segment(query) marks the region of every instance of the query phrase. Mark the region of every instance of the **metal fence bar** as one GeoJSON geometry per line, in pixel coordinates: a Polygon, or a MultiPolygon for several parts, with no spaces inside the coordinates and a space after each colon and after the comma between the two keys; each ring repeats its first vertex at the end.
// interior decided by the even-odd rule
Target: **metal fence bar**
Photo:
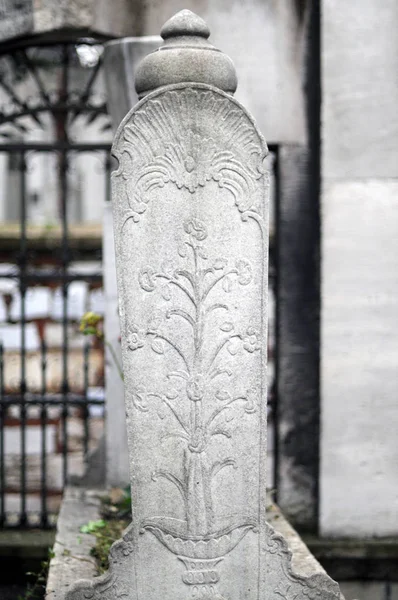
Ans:
{"type": "Polygon", "coordinates": [[[112,158],[110,153],[110,149],[109,149],[106,155],[105,170],[106,176],[105,174],[106,180],[106,191],[105,198],[106,202],[110,202],[111,198],[111,178],[112,158]]]}
{"type": "Polygon", "coordinates": [[[27,233],[26,229],[27,223],[26,190],[26,156],[24,151],[20,152],[20,203],[21,217],[20,250],[19,262],[20,272],[20,300],[21,312],[20,316],[21,330],[21,361],[20,390],[22,401],[20,407],[21,439],[21,462],[20,467],[21,489],[21,502],[20,525],[23,526],[27,523],[26,496],[26,430],[27,410],[25,396],[27,390],[26,377],[26,285],[25,276],[27,265],[27,233]]]}
{"type": "MultiPolygon", "coordinates": [[[[47,405],[42,401],[40,414],[41,430],[41,520],[41,526],[45,529],[48,525],[47,492],[47,453],[46,434],[47,412],[47,405]]],[[[42,385],[41,394],[43,399],[45,398],[47,385],[47,349],[45,341],[42,339],[41,348],[41,359],[42,385]]]]}
{"type": "MultiPolygon", "coordinates": [[[[43,399],[42,394],[30,394],[25,402],[31,406],[39,406],[44,405],[48,407],[51,406],[55,407],[57,406],[61,407],[63,403],[62,399],[62,395],[52,395],[46,392],[46,398],[43,399]]],[[[104,400],[88,399],[83,395],[68,393],[67,402],[69,406],[81,407],[87,404],[100,406],[104,404],[104,400]]],[[[23,403],[20,395],[8,395],[4,394],[2,399],[0,399],[0,405],[4,407],[19,406],[23,403]]]]}
{"type": "Polygon", "coordinates": [[[0,152],[13,153],[21,151],[22,149],[26,151],[50,152],[66,150],[70,151],[89,152],[102,150],[103,151],[109,152],[111,148],[111,144],[104,142],[85,142],[63,141],[59,140],[51,143],[39,142],[30,142],[16,143],[0,142],[0,152]]]}
{"type": "MultiPolygon", "coordinates": [[[[83,443],[84,457],[86,461],[87,459],[89,448],[89,410],[88,405],[86,402],[83,407],[83,427],[84,431],[83,438],[83,443]]],[[[89,344],[85,344],[83,351],[84,360],[83,364],[84,374],[84,397],[88,399],[89,375],[89,344]]]]}
{"type": "MultiPolygon", "coordinates": [[[[68,416],[67,395],[69,390],[68,371],[68,351],[69,347],[68,332],[68,287],[67,282],[63,278],[62,287],[62,298],[63,304],[62,311],[63,349],[62,372],[62,391],[63,397],[62,420],[63,444],[62,448],[63,456],[63,482],[66,486],[68,474],[68,416]]],[[[67,272],[69,261],[68,228],[68,161],[69,157],[66,149],[62,149],[59,156],[60,160],[59,170],[60,174],[59,180],[60,188],[60,208],[62,224],[62,239],[61,243],[62,249],[62,273],[64,277],[67,272]]],[[[63,45],[63,61],[61,91],[60,89],[61,100],[66,99],[68,94],[69,56],[69,46],[63,45]]],[[[66,111],[59,113],[59,118],[56,117],[58,128],[58,135],[60,140],[64,142],[68,142],[67,125],[67,114],[66,111]]]]}
{"type": "Polygon", "coordinates": [[[4,356],[3,345],[1,342],[0,347],[0,527],[4,526],[5,520],[5,451],[4,436],[5,432],[4,428],[5,420],[5,409],[2,403],[4,388],[4,356]]]}

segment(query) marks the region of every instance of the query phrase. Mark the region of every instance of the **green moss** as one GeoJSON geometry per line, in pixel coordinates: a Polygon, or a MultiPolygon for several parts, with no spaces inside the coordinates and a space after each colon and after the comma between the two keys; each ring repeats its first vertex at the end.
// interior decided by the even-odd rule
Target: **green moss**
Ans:
{"type": "Polygon", "coordinates": [[[91,555],[96,559],[98,571],[98,575],[102,574],[109,568],[108,559],[109,552],[112,545],[117,539],[121,538],[124,531],[130,522],[126,519],[112,519],[108,521],[104,521],[105,525],[92,533],[96,538],[96,545],[91,551],[91,555]]]}

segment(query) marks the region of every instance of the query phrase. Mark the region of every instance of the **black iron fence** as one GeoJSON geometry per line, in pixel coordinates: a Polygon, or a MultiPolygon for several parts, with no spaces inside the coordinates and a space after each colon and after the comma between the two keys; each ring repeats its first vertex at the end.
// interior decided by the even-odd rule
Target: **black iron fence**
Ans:
{"type": "Polygon", "coordinates": [[[109,199],[110,164],[108,144],[72,144],[60,150],[61,174],[61,199],[59,224],[47,230],[29,226],[27,214],[26,155],[54,153],[54,145],[26,144],[22,147],[4,143],[0,150],[12,157],[19,170],[19,224],[15,241],[7,236],[7,227],[0,240],[0,286],[6,282],[12,285],[12,292],[7,286],[0,298],[5,308],[0,324],[0,334],[7,339],[0,346],[0,527],[17,526],[21,527],[53,525],[63,487],[71,475],[82,476],[92,440],[98,441],[91,431],[93,407],[103,407],[103,350],[99,343],[95,348],[78,334],[79,319],[87,309],[91,309],[90,296],[102,290],[101,231],[96,232],[94,241],[83,229],[78,238],[68,219],[68,160],[73,154],[94,153],[102,157],[100,168],[105,189],[104,196],[109,199]],[[78,282],[86,287],[86,298],[71,309],[70,288],[78,282]],[[46,291],[57,306],[35,306],[46,291]],[[59,340],[48,341],[47,329],[55,327],[59,340]],[[11,330],[19,338],[10,342],[5,334],[11,330]],[[35,340],[28,339],[36,329],[35,340]],[[93,365],[97,372],[89,376],[93,365]],[[75,338],[71,348],[71,334],[75,338]]]}
{"type": "Polygon", "coordinates": [[[26,382],[21,382],[21,394],[6,394],[4,387],[4,348],[0,346],[0,512],[0,526],[40,527],[45,528],[54,524],[56,510],[49,508],[49,494],[60,493],[61,489],[53,490],[48,479],[48,467],[49,451],[47,441],[47,431],[52,424],[60,425],[61,438],[56,449],[62,458],[61,466],[62,472],[62,487],[66,484],[68,477],[68,418],[74,413],[82,422],[82,439],[83,459],[88,455],[90,435],[90,406],[103,406],[103,399],[91,399],[88,394],[88,377],[90,345],[84,346],[84,382],[81,394],[67,392],[67,386],[59,394],[47,392],[47,364],[48,348],[43,340],[40,351],[40,364],[42,387],[39,393],[28,392],[26,382]],[[37,469],[39,480],[32,491],[28,482],[30,464],[28,459],[27,430],[32,425],[40,428],[40,449],[38,454],[37,469]],[[8,465],[5,443],[6,431],[13,426],[17,427],[20,440],[20,449],[17,463],[10,461],[8,465]],[[28,498],[32,492],[39,500],[36,510],[28,508],[28,498]],[[7,497],[11,503],[13,494],[19,497],[19,506],[8,507],[7,497]],[[17,480],[17,486],[13,481],[17,480]]]}
{"type": "Polygon", "coordinates": [[[97,446],[103,427],[103,349],[100,342],[92,344],[78,332],[80,319],[86,310],[96,310],[102,291],[102,264],[101,207],[109,197],[111,136],[102,78],[102,41],[91,38],[78,39],[72,35],[61,42],[43,39],[40,43],[23,40],[0,46],[0,412],[0,527],[53,526],[63,488],[69,478],[83,475],[89,452],[97,446]]]}

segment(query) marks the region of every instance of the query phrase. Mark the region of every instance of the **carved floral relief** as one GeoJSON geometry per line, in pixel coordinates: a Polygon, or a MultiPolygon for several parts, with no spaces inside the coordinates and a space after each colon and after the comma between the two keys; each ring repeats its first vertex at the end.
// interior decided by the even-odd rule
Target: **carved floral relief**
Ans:
{"type": "Polygon", "coordinates": [[[253,415],[259,408],[260,392],[255,388],[244,389],[237,394],[227,382],[240,363],[230,361],[240,349],[251,356],[261,351],[260,326],[249,322],[242,331],[235,328],[228,304],[228,295],[233,286],[249,286],[253,281],[252,265],[243,258],[231,261],[221,257],[209,261],[205,244],[209,235],[204,222],[194,217],[184,221],[182,229],[183,239],[178,251],[179,263],[165,265],[159,270],[147,265],[138,272],[138,281],[142,291],[161,295],[168,303],[172,299],[171,288],[175,289],[181,305],[173,305],[163,313],[157,312],[149,317],[146,326],[129,322],[126,344],[131,352],[140,352],[147,343],[155,354],[163,355],[167,347],[175,356],[179,368],[167,373],[168,381],[179,380],[183,382],[182,391],[152,390],[140,386],[132,391],[130,398],[136,409],[145,413],[155,408],[158,417],[168,421],[161,442],[174,438],[182,440],[184,448],[183,472],[161,469],[152,473],[153,483],[162,478],[175,488],[183,505],[185,519],[179,522],[174,515],[146,519],[141,525],[141,533],[150,532],[185,564],[187,570],[183,577],[184,584],[193,585],[202,582],[215,588],[220,576],[216,566],[251,531],[257,531],[257,515],[242,515],[220,525],[215,521],[212,493],[212,482],[223,469],[238,467],[235,459],[232,455],[212,462],[207,452],[210,441],[217,435],[230,439],[234,436],[234,424],[240,417],[253,415]],[[164,331],[163,324],[168,319],[182,320],[187,324],[192,343],[190,352],[164,331]],[[208,328],[208,318],[216,311],[223,315],[218,333],[208,328]],[[182,412],[178,403],[179,395],[183,396],[182,401],[190,405],[189,411],[182,412]],[[215,290],[221,290],[226,302],[213,299],[215,290]]]}
{"type": "Polygon", "coordinates": [[[160,96],[148,100],[133,116],[130,122],[123,128],[123,134],[115,151],[120,163],[114,177],[121,177],[123,181],[126,208],[123,222],[132,221],[137,224],[151,200],[151,191],[172,182],[178,189],[186,189],[192,194],[210,181],[214,181],[233,195],[237,208],[242,213],[249,210],[259,213],[263,200],[256,184],[258,179],[265,176],[263,161],[267,152],[265,142],[262,149],[258,142],[258,135],[245,113],[228,98],[203,86],[195,89],[187,87],[166,92],[160,96]]]}

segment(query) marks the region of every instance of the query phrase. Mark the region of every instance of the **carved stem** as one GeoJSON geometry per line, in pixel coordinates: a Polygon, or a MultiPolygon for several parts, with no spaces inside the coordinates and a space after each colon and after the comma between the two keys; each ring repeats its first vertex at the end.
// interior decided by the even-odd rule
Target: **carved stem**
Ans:
{"type": "Polygon", "coordinates": [[[226,344],[232,340],[232,339],[237,338],[241,339],[242,336],[239,334],[234,334],[232,335],[227,337],[224,341],[220,343],[215,352],[210,362],[208,370],[209,371],[217,357],[221,351],[226,345],[226,344]]]}
{"type": "Polygon", "coordinates": [[[162,339],[167,343],[177,352],[184,362],[185,365],[187,369],[188,373],[190,373],[190,368],[186,359],[183,353],[177,345],[168,338],[162,334],[158,333],[156,335],[157,338],[162,339]]]}
{"type": "Polygon", "coordinates": [[[210,417],[207,422],[205,426],[206,431],[207,431],[211,424],[216,418],[220,414],[225,410],[227,409],[233,404],[238,401],[247,401],[247,397],[239,397],[231,400],[226,404],[215,410],[210,417]]]}

